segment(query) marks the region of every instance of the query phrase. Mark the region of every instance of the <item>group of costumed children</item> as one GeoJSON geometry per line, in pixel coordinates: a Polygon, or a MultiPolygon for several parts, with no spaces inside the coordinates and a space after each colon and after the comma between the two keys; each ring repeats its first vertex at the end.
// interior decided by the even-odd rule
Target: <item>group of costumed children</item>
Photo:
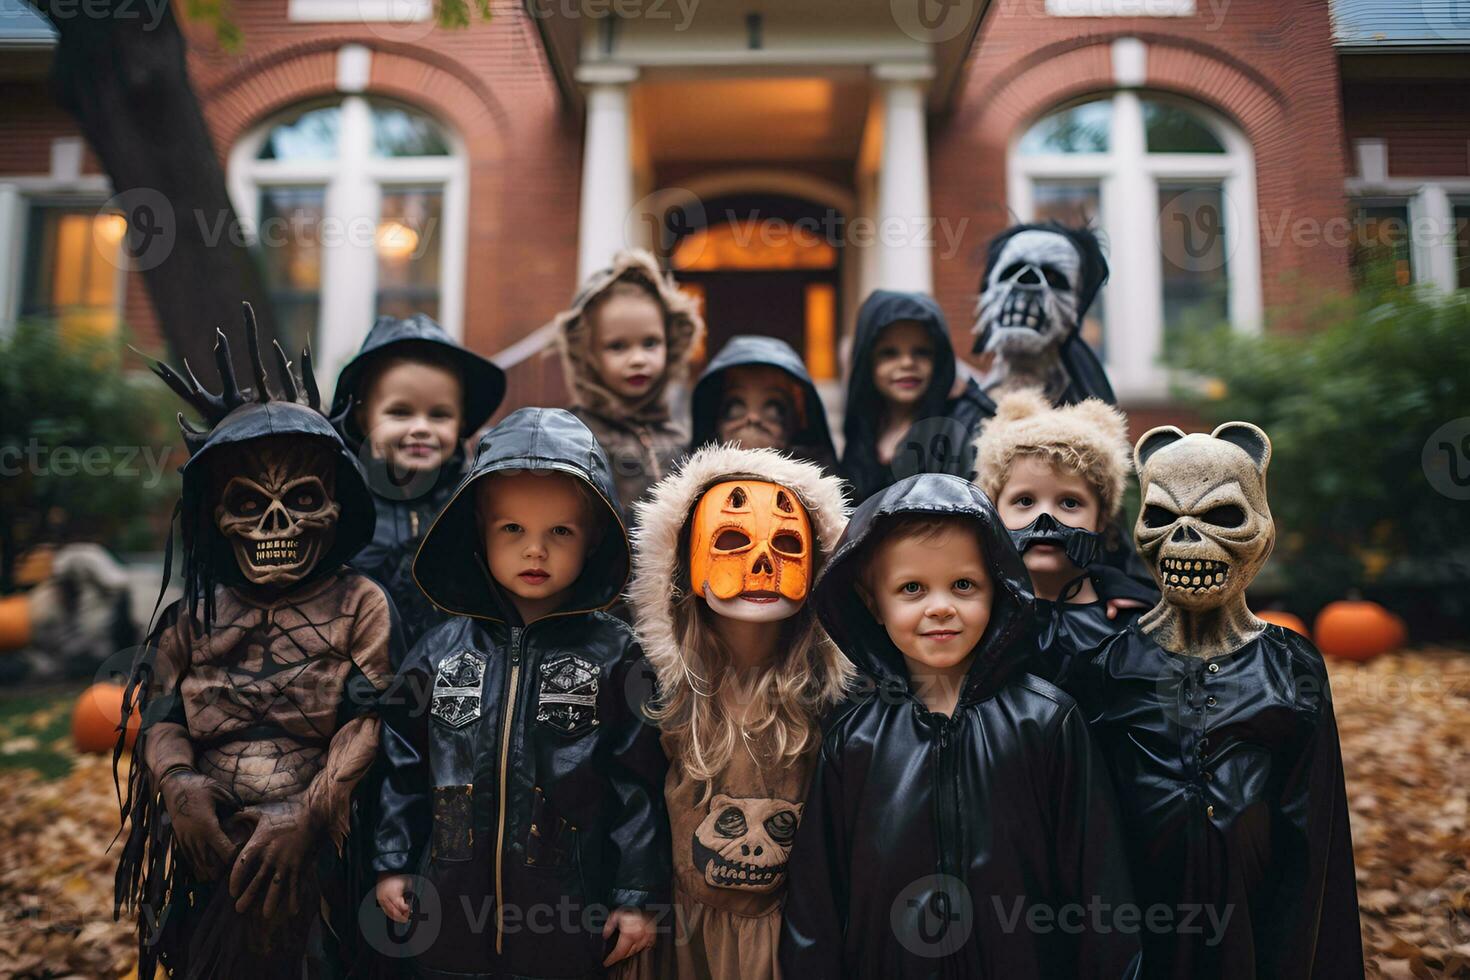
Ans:
{"type": "Polygon", "coordinates": [[[1235,421],[1206,434],[1156,427],[1129,449],[1126,422],[1078,329],[1107,272],[1095,238],[1079,230],[1035,224],[1009,229],[990,248],[975,334],[982,377],[957,360],[939,305],[923,294],[876,291],[858,312],[840,462],[819,393],[796,351],[773,337],[739,335],[715,352],[690,391],[690,426],[675,423],[669,403],[704,330],[696,309],[647,253],[626,253],[585,285],[556,323],[574,409],[519,408],[462,449],[498,408],[506,379],[425,316],[379,319],[324,410],[308,358],[260,348],[246,308],[251,378],[237,379],[228,337],[218,336],[219,394],[184,367],[154,369],[192,408],[180,511],[184,596],[164,611],[134,669],[124,706],[144,723],[127,774],[117,905],[138,916],[141,976],[212,977],[634,978],[1063,977],[1355,977],[1363,970],[1340,752],[1322,659],[1307,640],[1254,618],[1243,593],[1275,541],[1265,490],[1271,445],[1259,428],[1235,421]],[[1125,486],[1135,468],[1142,497],[1135,529],[1119,525],[1125,486]]]}

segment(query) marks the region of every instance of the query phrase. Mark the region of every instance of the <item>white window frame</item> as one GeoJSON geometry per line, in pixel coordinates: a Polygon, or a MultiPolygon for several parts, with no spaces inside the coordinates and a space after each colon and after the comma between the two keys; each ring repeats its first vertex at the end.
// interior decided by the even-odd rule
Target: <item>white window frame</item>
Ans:
{"type": "Polygon", "coordinates": [[[324,218],[342,223],[350,231],[322,252],[322,286],[315,355],[321,375],[334,375],[354,356],[375,315],[377,261],[371,238],[352,232],[360,215],[369,219],[374,229],[381,216],[382,189],[400,186],[437,185],[443,188],[443,224],[440,229],[439,322],[455,339],[462,339],[467,227],[467,154],[460,137],[440,120],[435,120],[449,145],[450,155],[438,157],[394,158],[372,156],[371,100],[365,95],[348,94],[335,103],[341,107],[337,158],[311,162],[255,159],[269,133],[284,118],[279,113],[249,132],[233,146],[229,154],[228,181],[233,205],[253,246],[259,222],[260,188],[270,186],[325,186],[324,218]]]}
{"type": "Polygon", "coordinates": [[[1045,0],[1045,12],[1050,17],[1172,17],[1193,16],[1195,12],[1195,0],[1045,0]]]}
{"type": "MultiPolygon", "coordinates": [[[[1456,202],[1470,201],[1470,177],[1428,177],[1394,178],[1384,172],[1351,178],[1346,181],[1346,195],[1354,201],[1364,198],[1397,199],[1407,203],[1410,226],[1411,261],[1415,283],[1431,283],[1446,292],[1457,290],[1457,284],[1453,210],[1456,202]]],[[[1357,140],[1354,145],[1361,161],[1364,150],[1381,148],[1381,142],[1376,140],[1357,140]]],[[[1380,156],[1386,163],[1386,154],[1380,152],[1380,156]]]]}
{"type": "Polygon", "coordinates": [[[1108,152],[1095,154],[1041,154],[1022,156],[1019,142],[1036,122],[1067,104],[1051,107],[1014,131],[1007,154],[1009,208],[1023,221],[1034,220],[1033,181],[1054,179],[1095,180],[1099,186],[1102,234],[1110,265],[1110,279],[1104,288],[1107,314],[1106,367],[1118,398],[1133,402],[1161,402],[1169,397],[1169,373],[1159,362],[1163,350],[1162,257],[1158,231],[1158,188],[1161,182],[1195,179],[1221,181],[1226,209],[1224,246],[1228,264],[1228,302],[1232,327],[1247,332],[1260,331],[1262,306],[1254,155],[1248,140],[1232,123],[1208,107],[1161,93],[1119,89],[1106,96],[1112,103],[1108,152]],[[1146,153],[1143,98],[1177,103],[1201,120],[1224,146],[1226,153],[1146,153]]]}
{"type": "Polygon", "coordinates": [[[335,22],[384,23],[404,23],[428,20],[433,15],[433,0],[288,0],[288,20],[294,22],[329,23],[335,22]]]}
{"type": "MultiPolygon", "coordinates": [[[[28,241],[31,211],[36,208],[67,207],[100,209],[112,196],[111,185],[106,176],[88,175],[67,179],[36,175],[11,177],[0,180],[0,332],[9,332],[19,320],[28,256],[37,243],[28,241]]],[[[126,303],[128,260],[125,254],[120,254],[115,264],[116,286],[116,307],[121,324],[126,303]]]]}

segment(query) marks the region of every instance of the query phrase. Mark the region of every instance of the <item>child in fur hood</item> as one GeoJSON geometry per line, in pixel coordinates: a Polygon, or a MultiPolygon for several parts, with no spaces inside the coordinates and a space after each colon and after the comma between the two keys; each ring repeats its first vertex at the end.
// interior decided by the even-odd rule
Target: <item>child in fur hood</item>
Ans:
{"type": "Polygon", "coordinates": [[[788,852],[804,808],[806,790],[820,740],[818,718],[843,695],[853,669],[828,638],[806,600],[811,583],[837,543],[847,518],[841,483],[814,465],[772,450],[713,445],[697,451],[638,508],[634,580],[630,592],[637,632],[658,679],[660,705],[653,711],[670,764],[663,790],[673,831],[674,915],[661,924],[656,947],[630,963],[625,977],[731,980],[769,980],[777,976],[776,952],[785,895],[788,852]]]}
{"type": "Polygon", "coordinates": [[[1028,670],[1068,690],[1077,665],[1086,663],[1092,650],[1137,619],[1142,608],[1109,609],[1115,577],[1096,574],[1105,535],[1114,533],[1130,468],[1126,418],[1118,409],[1094,398],[1055,409],[1039,390],[1025,389],[1001,396],[995,415],[976,442],[977,484],[991,497],[1030,575],[1036,601],[1033,632],[1038,651],[1028,670]]]}
{"type": "Polygon", "coordinates": [[[592,432],[611,462],[617,493],[627,513],[672,467],[685,450],[689,434],[670,418],[669,387],[683,378],[692,352],[705,331],[693,299],[679,292],[672,278],[663,273],[653,255],[640,249],[618,253],[610,267],[592,275],[556,320],[567,386],[574,400],[572,411],[592,432]]]}

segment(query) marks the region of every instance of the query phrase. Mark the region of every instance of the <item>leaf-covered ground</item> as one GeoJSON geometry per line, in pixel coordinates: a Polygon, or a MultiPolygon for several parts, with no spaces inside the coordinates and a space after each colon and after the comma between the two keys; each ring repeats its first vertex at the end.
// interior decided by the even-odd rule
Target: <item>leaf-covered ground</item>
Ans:
{"type": "MultiPolygon", "coordinates": [[[[1332,662],[1332,681],[1346,769],[1369,976],[1384,977],[1470,977],[1470,655],[1430,649],[1386,656],[1363,666],[1332,662]]],[[[74,692],[0,701],[0,917],[0,977],[124,977],[132,973],[132,940],[127,926],[111,921],[112,857],[107,851],[118,824],[109,758],[70,755],[67,721],[74,692]]]]}

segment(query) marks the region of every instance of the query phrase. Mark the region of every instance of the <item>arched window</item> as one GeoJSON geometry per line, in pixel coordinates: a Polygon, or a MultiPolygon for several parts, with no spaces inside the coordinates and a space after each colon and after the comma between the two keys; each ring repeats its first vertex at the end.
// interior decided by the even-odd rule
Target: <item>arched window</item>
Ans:
{"type": "Polygon", "coordinates": [[[1064,105],[1047,113],[1017,135],[1009,157],[1009,206],[1024,220],[1056,219],[1071,224],[1090,223],[1104,238],[1112,276],[1084,326],[1085,336],[1102,353],[1119,394],[1133,399],[1165,396],[1167,381],[1157,362],[1170,335],[1225,322],[1249,329],[1258,326],[1261,305],[1253,158],[1248,140],[1222,116],[1204,107],[1167,95],[1125,90],[1064,105]]]}
{"type": "Polygon", "coordinates": [[[377,314],[428,313],[458,337],[461,331],[465,227],[465,166],[458,140],[435,120],[415,108],[380,99],[355,95],[296,106],[249,133],[232,149],[229,176],[235,207],[260,256],[281,332],[294,350],[310,338],[325,375],[338,369],[353,353],[377,314]]]}

